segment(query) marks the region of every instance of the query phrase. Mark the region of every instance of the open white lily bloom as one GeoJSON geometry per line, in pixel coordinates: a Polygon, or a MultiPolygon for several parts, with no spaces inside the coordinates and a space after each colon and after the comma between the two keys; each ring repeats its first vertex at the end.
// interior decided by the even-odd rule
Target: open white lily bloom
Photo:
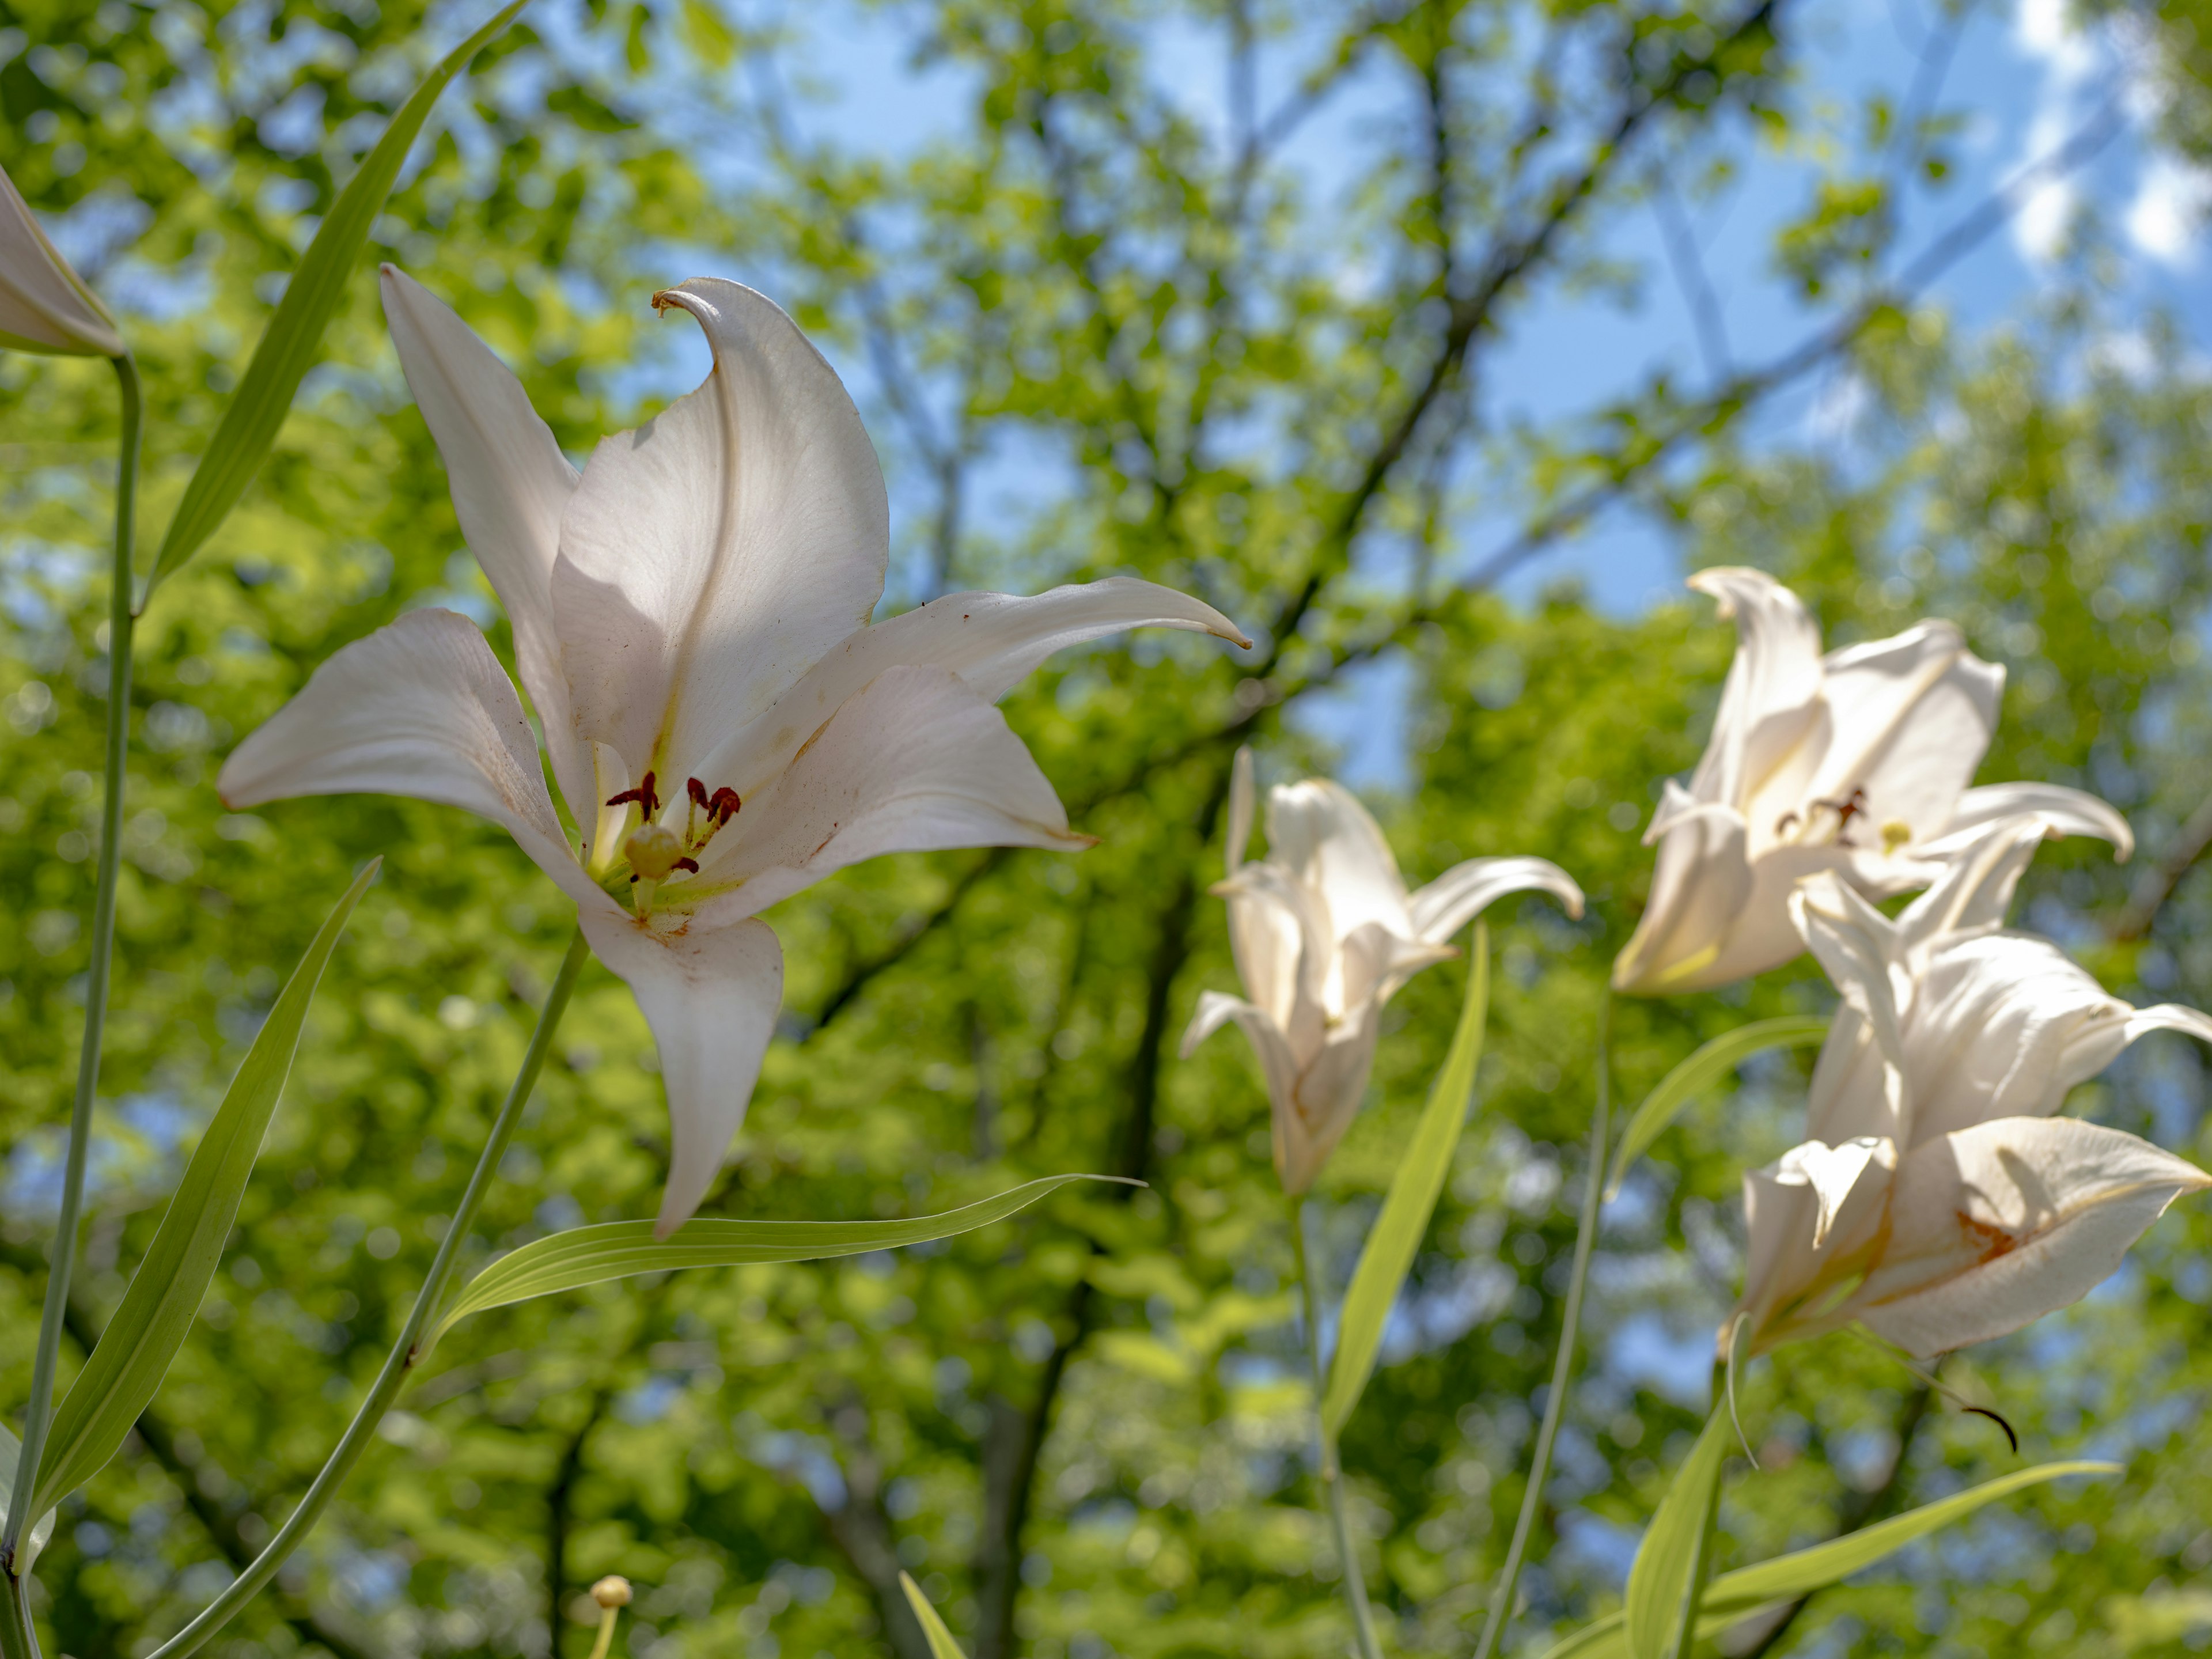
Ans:
{"type": "Polygon", "coordinates": [[[1750,1243],[1745,1297],[1754,1352],[1856,1320],[1914,1353],[1926,1356],[2007,1333],[2080,1297],[2115,1269],[2126,1249],[2178,1195],[2212,1184],[2195,1166],[2121,1131],[2055,1117],[2069,1088],[2101,1070],[2143,1031],[2176,1028],[2212,1041],[2212,1018],[2176,1005],[2137,1010],[2112,997],[2048,941],[2001,927],[2012,890],[2047,826],[2032,817],[1989,830],[1894,923],[1831,874],[1810,880],[1791,902],[1804,938],[1844,998],[1814,1073],[1808,1141],[1745,1182],[1750,1243]]]}
{"type": "Polygon", "coordinates": [[[2124,820],[2104,801],[2064,787],[2023,782],[1967,788],[1994,732],[2004,671],[1972,656],[1952,623],[1928,620],[1893,638],[1821,654],[1817,623],[1791,592],[1756,569],[1718,567],[1692,574],[1688,585],[1714,597],[1739,629],[1739,647],[1723,690],[1711,738],[1686,790],[1670,779],[1644,840],[1659,846],[1650,900],[1635,933],[1614,965],[1613,987],[1631,994],[1661,995],[1709,988],[1784,964],[1803,948],[1787,913],[1790,894],[1802,878],[1832,870],[1869,896],[1882,899],[1929,884],[1981,825],[2033,811],[2051,833],[2092,834],[2113,842],[2124,860],[2133,844],[2124,820]]]}
{"type": "Polygon", "coordinates": [[[113,319],[102,303],[53,246],[5,170],[0,168],[0,346],[41,354],[122,357],[126,349],[113,319]]]}
{"type": "Polygon", "coordinates": [[[698,279],[654,297],[696,318],[714,351],[709,379],[641,428],[603,440],[580,475],[568,464],[515,378],[448,307],[387,265],[384,301],[406,377],[445,459],[460,527],[509,616],[519,669],[581,844],[573,846],[549,795],[537,741],[513,685],[474,623],[448,611],[417,611],[334,654],[295,699],[229,757],[218,787],[234,807],[311,793],[387,793],[462,806],[501,823],[572,898],[592,950],[632,987],[655,1036],[672,1116],[672,1170],[658,1222],[664,1237],[696,1210],[743,1120],[781,999],[781,948],[757,913],[845,866],[884,853],[994,845],[1081,848],[1054,790],[993,703],[1057,648],[1137,626],[1163,624],[1249,643],[1212,607],[1154,584],[1119,578],[1037,595],[953,594],[872,626],[888,558],[887,496],[873,449],[836,374],[787,315],[760,294],[726,281],[698,279]]]}
{"type": "Polygon", "coordinates": [[[1274,1160],[1285,1191],[1307,1191],[1358,1112],[1369,1080],[1384,1004],[1416,971],[1456,954],[1449,938],[1495,900],[1510,893],[1540,890],[1556,896],[1571,916],[1583,914],[1583,893],[1566,872],[1541,858],[1509,857],[1468,860],[1409,895],[1390,848],[1373,818],[1347,790],[1328,780],[1310,780],[1270,790],[1267,809],[1267,857],[1245,861],[1256,802],[1250,750],[1236,758],[1228,824],[1228,878],[1213,890],[1227,899],[1231,947],[1248,997],[1204,992],[1182,1044],[1185,1058],[1214,1030],[1232,1019],[1244,1030],[1260,1060],[1271,1103],[1274,1160]]]}

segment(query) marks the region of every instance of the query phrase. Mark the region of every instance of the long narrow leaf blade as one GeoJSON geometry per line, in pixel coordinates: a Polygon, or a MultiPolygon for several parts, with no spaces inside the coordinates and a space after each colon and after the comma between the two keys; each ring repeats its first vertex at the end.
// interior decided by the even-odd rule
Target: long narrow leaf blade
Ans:
{"type": "Polygon", "coordinates": [[[1648,1095],[1630,1120],[1614,1159],[1606,1192],[1608,1200],[1617,1196],[1629,1169],[1669,1125],[1686,1104],[1754,1054],[1773,1048],[1812,1046],[1825,1038],[1829,1021],[1820,1017],[1789,1016],[1751,1023],[1711,1040],[1672,1070],[1648,1095]]]}
{"type": "MultiPolygon", "coordinates": [[[[5,1522],[17,1472],[21,1447],[20,1439],[3,1425],[0,1425],[0,1524],[5,1522]]],[[[55,1511],[48,1508],[29,1530],[22,1547],[17,1577],[28,1573],[29,1568],[52,1534],[56,1519],[55,1511]]]]}
{"type": "Polygon", "coordinates": [[[902,1571],[899,1576],[901,1584],[908,1602],[922,1628],[933,1659],[966,1659],[934,1608],[909,1576],[902,1571]]]}
{"type": "Polygon", "coordinates": [[[1112,1177],[1073,1174],[1043,1178],[952,1212],[902,1220],[858,1222],[750,1221],[700,1217],[686,1223],[665,1242],[656,1242],[651,1221],[620,1222],[572,1229],[525,1245],[495,1262],[472,1280],[443,1316],[433,1340],[475,1312],[651,1271],[817,1260],[915,1244],[969,1231],[1009,1217],[1072,1182],[1115,1180],[1112,1177]]]}
{"type": "Polygon", "coordinates": [[[108,1462],[161,1383],[204,1298],[293,1062],[308,1007],[343,927],[381,864],[371,860],[331,912],[264,1021],[193,1154],[150,1246],[114,1315],[55,1416],[40,1473],[36,1504],[42,1510],[88,1479],[108,1462]]]}
{"type": "Polygon", "coordinates": [[[1337,1343],[1320,1413],[1324,1434],[1333,1439],[1342,1431],[1371,1373],[1384,1327],[1433,1214],[1468,1116],[1485,1036],[1489,981],[1486,927],[1479,921],[1474,928],[1467,993],[1453,1042],[1363,1251],[1343,1305],[1337,1343]]]}
{"type": "Polygon", "coordinates": [[[1632,1567],[1624,1607],[1629,1654],[1635,1659],[1663,1659],[1682,1616],[1697,1553],[1718,1492],[1718,1478],[1732,1432],[1725,1408],[1717,1406],[1654,1516],[1632,1567]]]}
{"type": "MultiPolygon", "coordinates": [[[[1703,1601],[1698,1637],[1709,1637],[1759,1608],[1797,1598],[1832,1585],[1945,1526],[1963,1519],[1986,1504],[2024,1489],[2067,1476],[2120,1474],[2123,1467],[2108,1462],[2059,1462],[2013,1473],[1837,1540],[1720,1576],[1709,1586],[1703,1601]]],[[[1625,1615],[1616,1613],[1593,1622],[1548,1649],[1542,1659],[1624,1659],[1628,1653],[1625,1615]]]]}
{"type": "Polygon", "coordinates": [[[297,267],[210,445],[193,472],[149,575],[141,606],[161,580],[191,557],[226,518],[267,457],[303,377],[315,360],[324,331],[339,305],[374,222],[381,212],[405,157],[438,96],[477,53],[504,30],[528,0],[512,0],[437,65],[404,104],[336,200],[297,267]]]}

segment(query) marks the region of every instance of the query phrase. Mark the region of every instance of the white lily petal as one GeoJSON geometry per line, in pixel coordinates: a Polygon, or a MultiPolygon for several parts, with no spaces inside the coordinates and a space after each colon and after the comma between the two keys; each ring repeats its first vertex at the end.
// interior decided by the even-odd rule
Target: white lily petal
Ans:
{"type": "Polygon", "coordinates": [[[1882,1259],[1852,1298],[1859,1318],[1880,1335],[1923,1358],[1998,1336],[2078,1299],[2115,1270],[2127,1249],[2178,1195],[2212,1186],[2202,1170],[2142,1140],[2107,1127],[2063,1119],[1999,1119],[1929,1141],[1907,1155],[1899,1168],[1891,1205],[1891,1237],[1882,1259]]]}
{"type": "Polygon", "coordinates": [[[823,655],[866,623],[881,591],[888,550],[887,503],[879,465],[852,403],[833,370],[789,318],[763,296],[732,283],[701,278],[655,297],[697,318],[714,350],[714,368],[705,383],[639,429],[600,442],[567,510],[551,586],[578,736],[614,744],[638,775],[653,769],[666,784],[691,775],[726,734],[757,718],[823,655]]]}
{"type": "Polygon", "coordinates": [[[655,1237],[665,1239],[695,1212],[718,1175],[730,1145],[742,1125],[781,1004],[784,963],[774,931],[754,919],[718,927],[697,925],[665,932],[617,912],[586,911],[581,923],[594,952],[630,986],[654,1036],[671,1118],[670,1175],[655,1226],[655,1237]]]}
{"type": "Polygon", "coordinates": [[[1471,859],[1454,866],[1410,896],[1407,909],[1416,937],[1434,942],[1446,940],[1499,897],[1515,892],[1541,891],[1555,896],[1571,918],[1582,916],[1584,896],[1574,880],[1551,861],[1530,856],[1471,859]]]}
{"type": "Polygon", "coordinates": [[[426,610],[405,613],[393,623],[345,647],[325,661],[295,698],[233,751],[218,777],[218,793],[234,809],[307,795],[368,793],[400,795],[465,808],[505,827],[535,862],[581,903],[614,904],[583,873],[568,845],[547,790],[536,742],[513,686],[474,623],[450,611],[426,610]]]}
{"type": "Polygon", "coordinates": [[[1863,804],[1852,833],[1863,843],[1929,838],[1946,828],[1994,732],[2005,671],[1972,656],[1957,629],[1946,622],[1924,622],[1899,635],[1833,653],[1826,659],[1823,702],[1831,739],[1804,792],[1809,800],[1842,800],[1860,790],[1863,804]]]}
{"type": "Polygon", "coordinates": [[[1721,617],[1735,621],[1739,644],[1723,690],[1711,739],[1688,792],[1698,800],[1746,810],[1754,794],[1783,768],[1816,718],[1821,667],[1818,625],[1796,595],[1759,570],[1740,567],[1715,567],[1691,574],[1686,585],[1716,599],[1721,617]]]}
{"type": "Polygon", "coordinates": [[[1882,1135],[1909,1145],[1913,1103],[1905,1087],[1906,1048],[1904,1024],[1911,990],[1895,949],[1894,925],[1831,872],[1808,878],[1791,896],[1789,911],[1801,934],[1857,1021],[1852,1025],[1838,1020],[1816,1066],[1812,1089],[1814,1132],[1824,1138],[1840,1134],[1847,1124],[1856,1134],[1882,1135]],[[1881,1107],[1870,1098],[1870,1079],[1879,1078],[1881,1107]]]}
{"type": "Polygon", "coordinates": [[[596,808],[589,752],[574,736],[559,638],[555,630],[551,584],[563,513],[580,478],[512,372],[447,304],[388,263],[380,273],[384,309],[408,384],[443,458],[457,518],[469,547],[501,600],[513,629],[519,674],[541,721],[556,780],[579,825],[589,830],[596,808]]]}
{"type": "Polygon", "coordinates": [[[1326,905],[1332,939],[1340,942],[1361,925],[1373,921],[1400,935],[1411,934],[1406,890],[1395,856],[1376,823],[1354,795],[1330,779],[1309,779],[1270,791],[1267,813],[1270,864],[1279,866],[1291,879],[1319,894],[1326,905]]]}
{"type": "MultiPolygon", "coordinates": [[[[1753,888],[1753,876],[1746,855],[1747,839],[1745,821],[1732,808],[1717,807],[1679,816],[1661,841],[1648,902],[1633,935],[1613,965],[1613,988],[1629,994],[1654,995],[1694,989],[1724,981],[1712,977],[1753,888]]],[[[1681,792],[1669,780],[1662,812],[1681,792]]]]}
{"type": "MultiPolygon", "coordinates": [[[[947,669],[901,667],[890,670],[844,706],[792,766],[741,811],[700,855],[699,888],[736,890],[706,902],[717,917],[754,914],[848,865],[889,853],[998,846],[1080,850],[1092,842],[1068,830],[1063,807],[1031,756],[998,710],[947,669]]],[[[664,900],[680,903],[680,886],[664,888],[664,900]]]]}
{"type": "Polygon", "coordinates": [[[757,717],[721,738],[690,768],[712,787],[727,785],[746,797],[785,765],[845,702],[886,670],[896,666],[950,668],[987,701],[997,701],[1057,650],[1129,629],[1151,626],[1210,633],[1249,648],[1249,642],[1229,619],[1202,602],[1170,588],[1131,578],[1113,578],[1031,596],[978,592],[948,594],[884,622],[860,629],[836,644],[757,717]]]}
{"type": "MultiPolygon", "coordinates": [[[[1323,1017],[1318,1000],[1328,946],[1325,932],[1321,935],[1310,994],[1302,996],[1309,938],[1298,906],[1271,886],[1241,882],[1234,876],[1213,890],[1226,901],[1228,930],[1233,960],[1249,996],[1285,1032],[1302,1057],[1319,1043],[1323,1017]]],[[[1248,864],[1238,873],[1257,867],[1248,864]]]]}
{"type": "Polygon", "coordinates": [[[5,170],[0,170],[0,345],[44,354],[122,357],[127,351],[110,313],[56,249],[5,170]]]}
{"type": "Polygon", "coordinates": [[[2045,818],[2050,834],[2090,836],[2112,843],[2118,860],[2124,862],[2131,854],[2135,841],[2125,818],[2108,803],[2085,792],[2055,784],[2021,781],[1980,787],[1965,791],[1939,839],[1927,849],[1932,855],[1944,856],[1960,836],[2006,818],[2032,814],[2045,818]]]}
{"type": "Polygon", "coordinates": [[[1445,943],[1405,938],[1376,922],[1368,922],[1353,930],[1340,945],[1337,971],[1339,985],[1331,991],[1330,1002],[1348,1011],[1385,1003],[1418,971],[1459,955],[1455,947],[1445,943]]]}
{"type": "Polygon", "coordinates": [[[1747,1173],[1744,1188],[1748,1237],[1746,1285],[1740,1309],[1752,1316],[1754,1347],[1757,1351],[1848,1322],[1850,1315],[1823,1305],[1833,1299],[1832,1288],[1823,1280],[1838,1266],[1847,1271],[1880,1237],[1887,1195],[1899,1158],[1895,1144],[1886,1138],[1862,1137],[1833,1146],[1814,1140],[1800,1145],[1765,1168],[1747,1173]]]}

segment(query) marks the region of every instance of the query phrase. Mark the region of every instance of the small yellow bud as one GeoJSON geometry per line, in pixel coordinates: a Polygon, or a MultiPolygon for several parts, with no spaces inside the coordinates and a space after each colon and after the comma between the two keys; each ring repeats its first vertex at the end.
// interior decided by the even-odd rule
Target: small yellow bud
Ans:
{"type": "Polygon", "coordinates": [[[641,878],[657,881],[669,875],[684,854],[682,842],[672,830],[656,822],[646,822],[629,836],[623,848],[634,872],[641,878]]]}
{"type": "Polygon", "coordinates": [[[632,1601],[632,1589],[629,1581],[619,1576],[610,1575],[597,1582],[592,1588],[591,1594],[601,1608],[612,1610],[627,1605],[632,1601]]]}

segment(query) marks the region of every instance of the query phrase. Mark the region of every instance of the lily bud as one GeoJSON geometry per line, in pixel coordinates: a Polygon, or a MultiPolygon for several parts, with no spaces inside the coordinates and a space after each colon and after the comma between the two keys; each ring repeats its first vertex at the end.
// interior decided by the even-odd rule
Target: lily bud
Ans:
{"type": "Polygon", "coordinates": [[[126,349],[112,316],[50,241],[12,180],[0,169],[0,345],[39,354],[122,357],[126,349]]]}

